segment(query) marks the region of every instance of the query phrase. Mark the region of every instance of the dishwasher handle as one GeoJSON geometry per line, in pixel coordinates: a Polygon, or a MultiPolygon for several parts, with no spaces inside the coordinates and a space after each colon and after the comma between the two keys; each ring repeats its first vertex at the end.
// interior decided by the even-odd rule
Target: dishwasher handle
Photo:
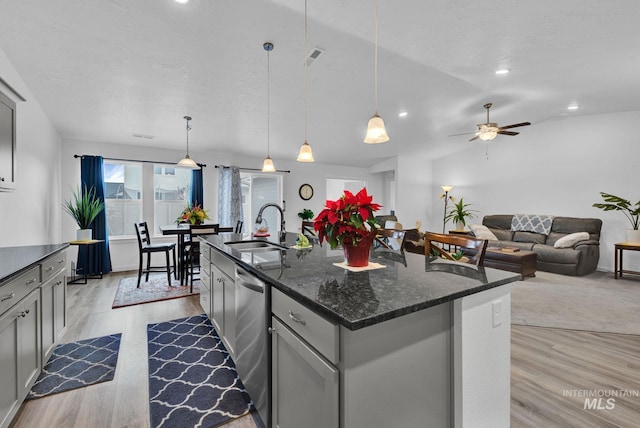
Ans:
{"type": "Polygon", "coordinates": [[[264,293],[264,288],[265,286],[263,282],[247,273],[247,272],[236,267],[236,284],[244,287],[256,292],[264,293]]]}

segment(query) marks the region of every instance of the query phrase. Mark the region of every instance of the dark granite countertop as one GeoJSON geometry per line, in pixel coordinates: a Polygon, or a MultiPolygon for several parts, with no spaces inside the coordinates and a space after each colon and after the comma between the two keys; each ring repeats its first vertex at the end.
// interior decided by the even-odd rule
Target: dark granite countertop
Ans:
{"type": "Polygon", "coordinates": [[[208,236],[206,240],[213,246],[233,259],[245,269],[326,318],[351,330],[355,330],[403,315],[502,285],[518,280],[520,275],[504,271],[429,258],[422,255],[410,253],[399,254],[380,249],[372,250],[371,261],[384,265],[384,268],[357,272],[352,272],[332,264],[345,261],[340,251],[331,250],[328,244],[316,245],[310,249],[293,249],[296,234],[288,233],[284,245],[287,249],[259,252],[238,251],[224,244],[233,241],[255,239],[268,240],[277,243],[279,238],[251,238],[250,234],[224,234],[208,236]]]}
{"type": "Polygon", "coordinates": [[[33,265],[38,263],[53,254],[68,247],[69,243],[55,244],[29,246],[11,247],[4,247],[0,248],[0,287],[2,286],[12,278],[18,275],[33,265]]]}

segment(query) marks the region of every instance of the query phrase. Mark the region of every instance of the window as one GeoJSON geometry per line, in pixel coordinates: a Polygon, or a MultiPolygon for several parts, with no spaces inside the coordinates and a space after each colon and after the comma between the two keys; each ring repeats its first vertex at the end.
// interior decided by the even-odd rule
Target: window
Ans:
{"type": "MultiPolygon", "coordinates": [[[[243,206],[244,223],[243,232],[254,232],[255,220],[260,209],[265,203],[275,203],[282,207],[282,177],[279,175],[241,172],[241,179],[243,206]]],[[[280,222],[280,215],[277,209],[271,208],[264,211],[263,218],[267,223],[272,233],[279,230],[280,222]]]]}
{"type": "Polygon", "coordinates": [[[190,201],[192,170],[183,168],[176,168],[172,166],[162,165],[154,165],[154,201],[155,229],[157,234],[161,234],[160,226],[169,225],[175,222],[177,218],[190,201]]]}
{"type": "Polygon", "coordinates": [[[105,203],[108,233],[110,237],[119,236],[135,235],[134,224],[142,219],[142,168],[141,164],[104,161],[105,203]]]}

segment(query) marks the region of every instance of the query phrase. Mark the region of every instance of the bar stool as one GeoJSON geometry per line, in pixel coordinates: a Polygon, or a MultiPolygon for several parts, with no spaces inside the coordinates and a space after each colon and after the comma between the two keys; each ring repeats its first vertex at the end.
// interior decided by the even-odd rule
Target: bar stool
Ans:
{"type": "Polygon", "coordinates": [[[157,272],[166,271],[169,286],[171,286],[171,267],[169,253],[171,250],[173,254],[174,275],[177,280],[176,262],[175,243],[166,243],[152,244],[150,238],[147,222],[141,222],[135,224],[136,233],[138,241],[139,251],[139,264],[137,288],[140,287],[141,278],[143,273],[147,274],[144,282],[148,281],[150,272],[157,272]],[[166,258],[166,264],[164,267],[160,266],[151,266],[151,253],[165,252],[166,258]],[[143,255],[147,253],[147,258],[146,269],[143,269],[143,255]]]}

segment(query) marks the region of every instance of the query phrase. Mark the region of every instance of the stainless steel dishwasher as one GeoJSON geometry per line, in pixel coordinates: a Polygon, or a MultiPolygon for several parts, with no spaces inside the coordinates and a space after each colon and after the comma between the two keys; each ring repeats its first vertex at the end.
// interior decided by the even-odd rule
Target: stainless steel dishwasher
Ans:
{"type": "Polygon", "coordinates": [[[270,296],[270,288],[265,286],[263,282],[240,267],[236,266],[235,275],[236,294],[235,298],[236,320],[236,366],[241,379],[251,398],[262,420],[267,427],[271,426],[271,342],[268,330],[270,323],[270,317],[268,311],[270,296]]]}

